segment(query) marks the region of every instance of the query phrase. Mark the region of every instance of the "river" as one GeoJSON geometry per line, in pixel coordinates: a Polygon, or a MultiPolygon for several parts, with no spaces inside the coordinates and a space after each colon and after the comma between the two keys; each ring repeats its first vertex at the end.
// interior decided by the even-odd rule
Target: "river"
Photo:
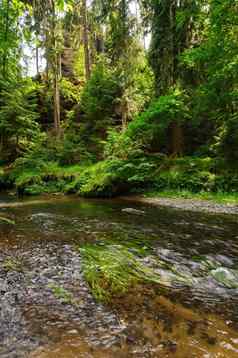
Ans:
{"type": "Polygon", "coordinates": [[[0,220],[0,357],[13,358],[28,357],[32,358],[115,357],[170,357],[183,358],[238,357],[238,228],[237,215],[217,215],[185,211],[134,203],[123,200],[85,200],[72,197],[55,197],[17,200],[13,197],[0,195],[0,216],[15,221],[15,225],[0,220]],[[119,249],[124,248],[136,256],[139,263],[159,277],[159,282],[141,283],[103,303],[96,300],[85,279],[80,248],[88,244],[119,249]],[[132,249],[135,243],[144,255],[132,249]]]}

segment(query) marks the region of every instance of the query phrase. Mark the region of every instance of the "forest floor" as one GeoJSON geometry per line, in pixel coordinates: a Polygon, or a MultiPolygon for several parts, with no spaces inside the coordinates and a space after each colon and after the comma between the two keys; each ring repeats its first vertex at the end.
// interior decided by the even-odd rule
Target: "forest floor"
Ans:
{"type": "Polygon", "coordinates": [[[162,192],[160,193],[147,193],[143,195],[139,195],[123,196],[122,198],[133,202],[137,202],[159,206],[163,206],[172,208],[185,210],[197,212],[201,212],[227,214],[238,214],[238,199],[236,195],[215,194],[205,197],[201,194],[197,194],[187,193],[186,197],[182,196],[181,193],[173,192],[162,192]]]}

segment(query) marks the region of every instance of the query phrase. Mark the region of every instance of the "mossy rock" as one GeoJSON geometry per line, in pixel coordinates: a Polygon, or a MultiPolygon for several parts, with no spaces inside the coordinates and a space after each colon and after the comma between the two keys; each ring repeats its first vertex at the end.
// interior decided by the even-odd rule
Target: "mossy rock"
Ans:
{"type": "Polygon", "coordinates": [[[230,270],[226,268],[221,267],[214,270],[212,270],[211,273],[212,277],[219,283],[228,288],[238,288],[238,272],[234,270],[230,270]]]}

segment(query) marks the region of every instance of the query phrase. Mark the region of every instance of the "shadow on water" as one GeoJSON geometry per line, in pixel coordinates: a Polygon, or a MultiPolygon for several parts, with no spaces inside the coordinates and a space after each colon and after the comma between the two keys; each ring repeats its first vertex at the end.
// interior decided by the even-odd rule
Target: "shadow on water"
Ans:
{"type": "Polygon", "coordinates": [[[23,357],[27,356],[43,358],[54,357],[137,357],[238,357],[238,245],[237,216],[199,214],[129,203],[118,200],[80,200],[73,197],[14,201],[5,197],[0,199],[0,215],[16,221],[16,226],[9,223],[0,223],[0,294],[1,304],[0,327],[0,357],[23,357]],[[91,290],[85,281],[82,266],[82,258],[77,248],[87,244],[104,246],[106,250],[112,247],[122,248],[135,255],[138,262],[159,277],[160,284],[141,284],[130,289],[127,294],[114,296],[110,303],[105,304],[99,303],[93,298],[91,290]],[[143,216],[121,211],[128,207],[143,211],[143,216]]]}

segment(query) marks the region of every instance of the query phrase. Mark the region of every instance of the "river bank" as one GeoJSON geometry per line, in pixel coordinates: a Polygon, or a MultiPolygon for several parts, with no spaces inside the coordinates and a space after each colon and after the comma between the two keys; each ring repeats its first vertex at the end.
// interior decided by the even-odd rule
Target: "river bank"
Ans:
{"type": "MultiPolygon", "coordinates": [[[[160,207],[165,207],[177,209],[184,211],[202,212],[214,214],[223,214],[238,215],[238,200],[236,204],[236,197],[228,194],[223,194],[223,196],[210,195],[209,199],[201,199],[198,194],[187,193],[188,197],[184,198],[180,197],[178,193],[165,193],[161,193],[153,194],[149,193],[137,195],[124,195],[116,198],[106,199],[86,198],[87,201],[103,200],[108,201],[119,201],[121,200],[130,203],[138,203],[160,207]]],[[[69,201],[72,199],[81,198],[75,194],[67,195],[60,193],[56,193],[54,194],[45,194],[38,196],[25,196],[20,199],[15,195],[11,195],[11,198],[7,200],[0,200],[0,209],[35,205],[53,202],[69,201]]],[[[86,200],[82,196],[81,200],[86,200]]],[[[3,199],[6,197],[3,194],[3,199]]]]}
{"type": "Polygon", "coordinates": [[[170,197],[157,196],[135,195],[125,196],[121,197],[121,199],[132,202],[137,203],[141,203],[161,207],[166,207],[184,210],[186,211],[201,212],[219,214],[227,214],[234,215],[238,214],[238,202],[236,205],[233,200],[233,202],[226,202],[220,203],[215,201],[215,197],[213,200],[202,199],[198,199],[196,195],[192,198],[170,197]]]}

